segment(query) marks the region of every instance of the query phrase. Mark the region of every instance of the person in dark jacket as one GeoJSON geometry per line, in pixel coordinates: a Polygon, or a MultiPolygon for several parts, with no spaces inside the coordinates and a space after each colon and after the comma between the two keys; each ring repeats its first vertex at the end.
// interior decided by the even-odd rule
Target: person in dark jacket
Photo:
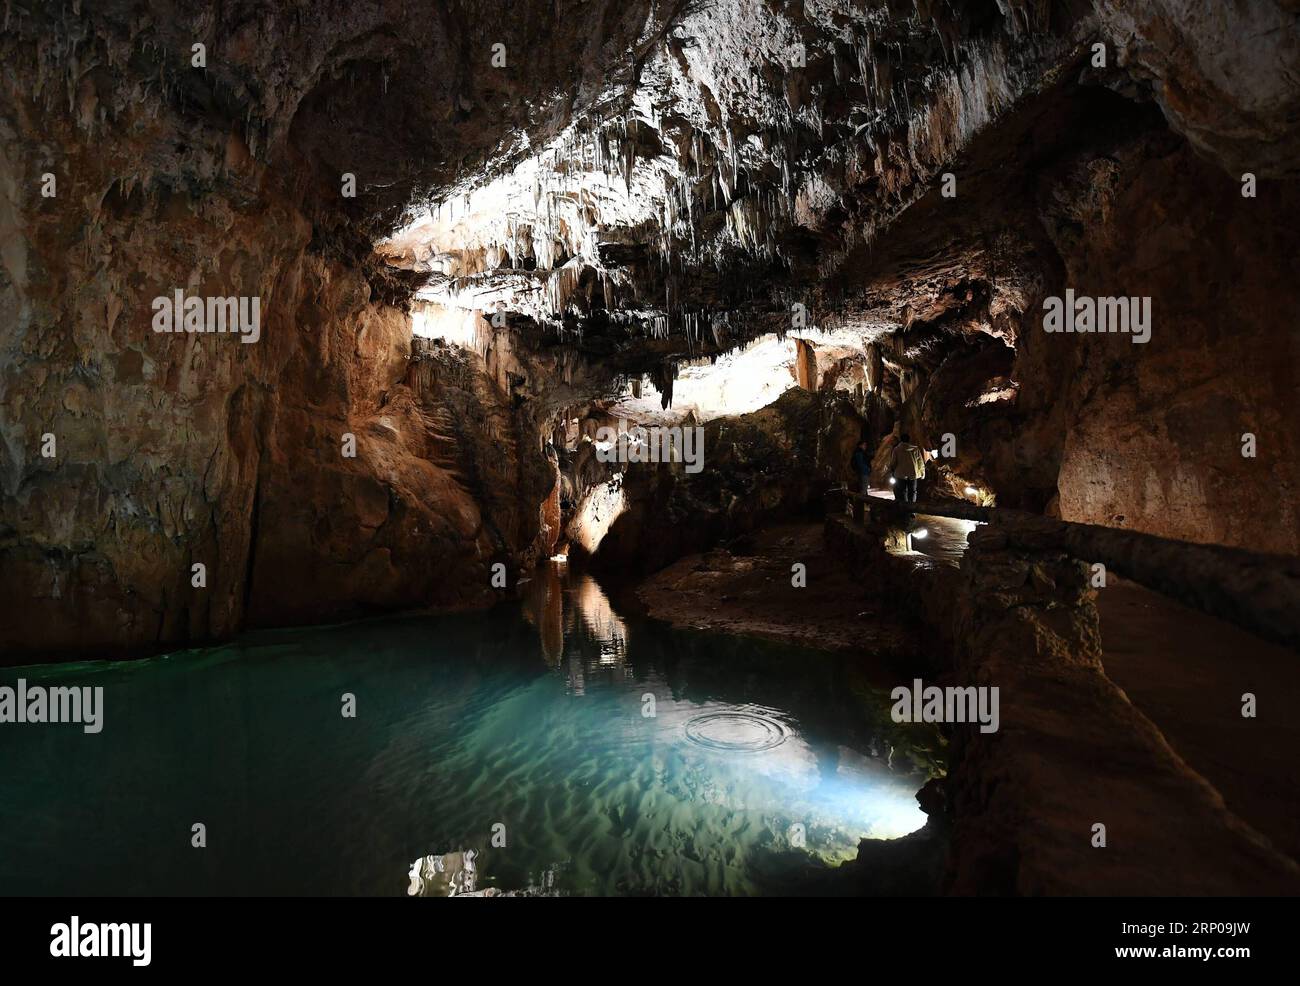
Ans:
{"type": "Polygon", "coordinates": [[[868,495],[871,466],[871,457],[867,440],[861,440],[852,455],[851,464],[852,468],[859,478],[859,491],[863,496],[868,495]]]}

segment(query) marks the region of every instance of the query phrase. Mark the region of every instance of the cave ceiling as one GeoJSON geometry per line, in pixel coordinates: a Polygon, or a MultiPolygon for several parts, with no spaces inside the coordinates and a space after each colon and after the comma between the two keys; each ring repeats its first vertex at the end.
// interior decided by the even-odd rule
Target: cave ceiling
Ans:
{"type": "Polygon", "coordinates": [[[232,154],[257,162],[248,197],[273,184],[292,195],[313,225],[313,249],[365,269],[374,297],[408,308],[433,331],[459,311],[496,315],[537,343],[573,345],[620,371],[645,369],[666,358],[714,354],[792,323],[792,306],[803,305],[808,325],[861,332],[863,341],[909,332],[913,351],[938,335],[983,332],[1014,345],[1016,321],[1041,274],[1032,204],[1016,192],[1073,145],[1156,124],[1169,126],[1222,166],[1285,176],[1295,168],[1294,128],[1295,89],[1281,72],[1256,85],[1251,59],[1295,64],[1294,33],[1270,30],[1295,4],[1225,14],[1214,4],[1167,0],[1138,6],[1099,0],[551,0],[510,4],[485,0],[188,4],[102,0],[93,4],[6,4],[37,44],[46,99],[67,99],[90,128],[110,119],[148,135],[151,99],[179,107],[192,124],[192,138],[179,145],[163,135],[123,183],[165,180],[193,190],[241,181],[228,173],[232,154]],[[184,70],[193,38],[214,39],[221,52],[201,74],[184,70]],[[1108,47],[1105,67],[1091,57],[1099,37],[1108,47]],[[111,84],[125,65],[133,85],[111,84]],[[940,193],[947,174],[957,191],[940,193]]]}

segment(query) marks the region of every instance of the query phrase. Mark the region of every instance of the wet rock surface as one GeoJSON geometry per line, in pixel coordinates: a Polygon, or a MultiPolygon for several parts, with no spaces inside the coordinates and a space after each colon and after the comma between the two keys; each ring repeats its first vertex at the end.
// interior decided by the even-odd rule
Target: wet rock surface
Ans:
{"type": "Polygon", "coordinates": [[[827,517],[826,532],[831,553],[863,574],[889,567],[894,591],[910,598],[925,630],[940,642],[951,663],[930,673],[940,682],[1000,689],[1000,727],[990,734],[970,725],[953,725],[948,778],[944,781],[945,815],[951,827],[942,888],[952,894],[1290,894],[1300,885],[1300,867],[1253,825],[1229,809],[1219,791],[1176,751],[1164,734],[1106,674],[1096,596],[1085,564],[1058,551],[1017,549],[996,523],[973,531],[958,574],[918,558],[890,558],[881,539],[846,516],[827,517]]]}
{"type": "Polygon", "coordinates": [[[650,616],[680,626],[762,637],[832,651],[860,655],[864,664],[899,667],[914,665],[924,644],[911,621],[887,605],[880,597],[865,591],[861,581],[824,548],[820,523],[765,527],[741,555],[720,548],[681,559],[648,579],[637,590],[650,616]],[[795,565],[803,566],[802,576],[797,576],[795,565]]]}
{"type": "Polygon", "coordinates": [[[794,388],[766,408],[745,416],[720,418],[703,425],[704,470],[688,473],[683,462],[630,464],[621,482],[629,505],[609,527],[592,559],[597,566],[628,572],[653,572],[686,553],[721,544],[739,545],[765,523],[818,510],[822,493],[843,475],[862,424],[852,407],[830,395],[816,395],[794,388]]]}
{"type": "MultiPolygon", "coordinates": [[[[399,4],[325,10],[292,4],[210,11],[100,4],[83,9],[11,6],[5,19],[6,98],[0,150],[5,177],[0,410],[5,441],[0,452],[0,577],[6,597],[0,640],[6,659],[119,655],[225,636],[249,624],[318,621],[383,609],[485,602],[489,559],[520,565],[536,555],[538,464],[514,453],[520,418],[479,366],[475,382],[423,389],[409,379],[413,348],[405,288],[373,260],[362,230],[421,188],[437,187],[512,131],[547,131],[544,90],[564,111],[619,74],[611,65],[658,23],[625,4],[532,59],[533,102],[475,90],[469,64],[442,67],[465,85],[428,87],[427,74],[484,28],[484,4],[431,19],[399,4]],[[250,346],[231,336],[159,334],[151,330],[151,299],[177,287],[196,295],[260,297],[263,334],[250,346]],[[432,148],[380,151],[374,140],[420,131],[467,156],[454,166],[432,148]],[[513,487],[487,494],[466,474],[470,455],[513,487]],[[377,89],[381,82],[418,99],[426,129],[377,89]],[[358,175],[369,193],[350,201],[337,193],[342,172],[358,175]],[[191,41],[208,39],[208,68],[190,66],[191,41]],[[404,114],[403,127],[375,116],[376,105],[404,114]],[[57,193],[43,199],[38,178],[48,168],[57,193]],[[474,389],[504,426],[462,396],[474,389]],[[48,459],[38,452],[47,433],[58,443],[48,459]],[[511,502],[514,489],[525,490],[526,510],[511,502]],[[349,147],[346,168],[329,155],[349,147]]],[[[506,19],[514,33],[555,28],[506,19]]]]}

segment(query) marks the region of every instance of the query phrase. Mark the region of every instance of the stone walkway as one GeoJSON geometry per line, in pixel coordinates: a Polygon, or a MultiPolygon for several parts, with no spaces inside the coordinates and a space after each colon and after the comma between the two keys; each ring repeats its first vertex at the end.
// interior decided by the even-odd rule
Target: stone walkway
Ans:
{"type": "Polygon", "coordinates": [[[1221,793],[1229,809],[1268,837],[1279,850],[1300,861],[1300,674],[1300,660],[1295,653],[1111,574],[1098,599],[1104,666],[1107,676],[1124,690],[1132,702],[1158,726],[1174,749],[1221,793]],[[1248,691],[1257,697],[1257,718],[1243,718],[1241,696],[1248,691]]]}
{"type": "MultiPolygon", "coordinates": [[[[965,551],[967,534],[976,527],[975,522],[923,514],[917,514],[917,526],[927,531],[926,538],[912,538],[910,552],[891,552],[898,554],[920,554],[956,567],[965,551]]],[[[889,500],[894,500],[893,489],[872,489],[869,495],[889,500]]]]}

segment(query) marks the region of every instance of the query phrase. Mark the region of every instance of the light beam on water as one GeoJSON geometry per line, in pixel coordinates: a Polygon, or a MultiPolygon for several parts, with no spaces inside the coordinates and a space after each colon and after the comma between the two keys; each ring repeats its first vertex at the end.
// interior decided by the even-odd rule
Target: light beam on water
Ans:
{"type": "Polygon", "coordinates": [[[14,894],[406,894],[413,859],[473,849],[479,886],[512,891],[551,882],[556,892],[596,894],[740,894],[797,892],[828,865],[854,857],[860,837],[893,838],[925,823],[914,801],[938,746],[929,728],[893,725],[886,691],[863,691],[849,661],[772,644],[679,630],[619,615],[595,581],[551,568],[525,586],[524,600],[483,614],[407,618],[252,634],[228,645],[138,661],[2,669],[0,681],[104,686],[104,732],[88,736],[79,727],[37,724],[0,726],[0,892],[14,894]],[[207,848],[191,847],[191,825],[206,825],[207,848]],[[345,692],[356,696],[356,718],[339,713],[345,692]]]}

